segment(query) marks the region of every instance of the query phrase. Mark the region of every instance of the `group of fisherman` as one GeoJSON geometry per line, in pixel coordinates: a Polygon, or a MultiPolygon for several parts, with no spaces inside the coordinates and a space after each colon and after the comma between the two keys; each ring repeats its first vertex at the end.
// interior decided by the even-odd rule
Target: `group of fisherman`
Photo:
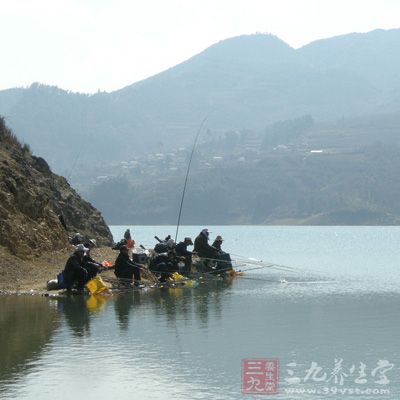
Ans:
{"type": "MultiPolygon", "coordinates": [[[[211,273],[222,273],[232,269],[232,265],[230,255],[222,250],[223,239],[219,234],[215,239],[212,245],[209,244],[210,232],[205,227],[195,239],[194,244],[190,237],[185,237],[183,241],[177,243],[169,236],[162,240],[155,236],[158,241],[151,253],[151,257],[147,260],[148,268],[144,266],[142,260],[137,260],[134,256],[138,254],[133,252],[135,243],[128,228],[125,232],[124,237],[111,249],[120,251],[113,266],[115,275],[119,281],[128,284],[133,284],[140,287],[142,274],[146,269],[161,282],[165,282],[175,272],[187,276],[192,273],[193,256],[197,257],[196,268],[198,272],[211,273]],[[187,247],[194,246],[191,252],[187,247]]],[[[69,289],[74,287],[78,290],[82,290],[87,282],[104,269],[103,265],[92,258],[90,254],[91,250],[97,244],[95,238],[84,242],[82,236],[77,233],[69,242],[76,247],[73,253],[67,260],[62,276],[64,287],[69,289]]]]}

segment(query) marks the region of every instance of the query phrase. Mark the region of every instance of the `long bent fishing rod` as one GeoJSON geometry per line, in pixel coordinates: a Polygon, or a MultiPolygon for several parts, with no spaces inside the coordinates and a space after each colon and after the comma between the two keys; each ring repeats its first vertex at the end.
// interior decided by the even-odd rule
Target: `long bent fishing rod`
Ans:
{"type": "Polygon", "coordinates": [[[208,260],[217,262],[221,263],[242,262],[244,266],[249,265],[252,267],[244,269],[241,269],[240,272],[244,272],[253,270],[257,270],[267,268],[275,269],[280,271],[294,273],[298,272],[298,270],[294,268],[278,264],[272,263],[268,263],[261,261],[249,261],[243,260],[233,259],[230,261],[226,260],[222,260],[213,258],[208,258],[202,257],[199,259],[204,260],[208,260]]]}
{"type": "Polygon", "coordinates": [[[175,243],[177,240],[179,229],[181,216],[183,205],[186,190],[191,164],[193,156],[199,136],[204,125],[208,117],[208,114],[202,121],[198,129],[193,146],[189,160],[188,166],[185,179],[180,206],[178,218],[176,231],[175,238],[175,243]]]}

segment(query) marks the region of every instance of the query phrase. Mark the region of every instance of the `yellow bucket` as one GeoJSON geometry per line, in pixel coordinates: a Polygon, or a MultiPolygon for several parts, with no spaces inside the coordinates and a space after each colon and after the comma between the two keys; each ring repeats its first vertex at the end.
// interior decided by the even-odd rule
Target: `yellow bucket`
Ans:
{"type": "Polygon", "coordinates": [[[180,281],[185,279],[186,278],[177,272],[173,272],[171,277],[170,278],[171,281],[180,281]]]}
{"type": "Polygon", "coordinates": [[[99,294],[105,291],[108,291],[108,289],[104,282],[101,278],[97,276],[86,283],[86,286],[90,293],[93,294],[99,294]]]}

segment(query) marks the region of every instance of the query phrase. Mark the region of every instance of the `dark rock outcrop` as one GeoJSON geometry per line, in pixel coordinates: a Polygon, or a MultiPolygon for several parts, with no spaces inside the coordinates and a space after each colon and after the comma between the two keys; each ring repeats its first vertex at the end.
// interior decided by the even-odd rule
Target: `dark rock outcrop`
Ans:
{"type": "Polygon", "coordinates": [[[81,199],[79,195],[71,188],[66,179],[52,173],[46,161],[42,158],[33,156],[27,145],[21,145],[14,135],[5,125],[4,119],[0,119],[0,245],[8,249],[12,254],[22,257],[39,254],[44,251],[58,250],[68,246],[68,236],[78,231],[81,235],[97,239],[98,245],[110,245],[112,241],[112,235],[100,213],[89,203],[81,199]],[[65,228],[61,220],[65,221],[65,228]]]}

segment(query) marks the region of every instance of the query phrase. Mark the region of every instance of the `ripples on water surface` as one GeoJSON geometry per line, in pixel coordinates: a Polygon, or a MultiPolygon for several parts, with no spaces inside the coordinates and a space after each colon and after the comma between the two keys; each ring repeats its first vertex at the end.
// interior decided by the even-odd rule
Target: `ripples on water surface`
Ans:
{"type": "MultiPolygon", "coordinates": [[[[213,281],[194,288],[150,290],[114,296],[108,301],[87,303],[87,299],[77,296],[67,299],[16,297],[0,297],[1,350],[0,399],[103,399],[107,398],[130,399],[235,399],[252,396],[241,394],[241,360],[247,358],[279,358],[279,393],[271,397],[279,399],[307,398],[311,399],[326,398],[322,391],[330,390],[332,399],[367,398],[400,399],[399,311],[400,299],[399,246],[400,228],[394,227],[212,227],[212,237],[219,234],[225,237],[225,249],[234,254],[270,261],[295,268],[295,274],[265,269],[249,271],[244,277],[231,281],[213,281]],[[350,394],[356,390],[389,390],[390,394],[350,394]],[[293,390],[311,390],[317,393],[287,393],[293,390]],[[301,382],[290,385],[286,382],[290,378],[297,378],[301,382]],[[382,384],[385,376],[389,381],[382,384]]],[[[130,227],[138,244],[153,245],[155,234],[162,237],[175,232],[172,227],[130,227]]],[[[202,227],[182,227],[180,236],[195,236],[202,227]]],[[[115,238],[121,237],[126,227],[112,227],[115,238]]]]}

